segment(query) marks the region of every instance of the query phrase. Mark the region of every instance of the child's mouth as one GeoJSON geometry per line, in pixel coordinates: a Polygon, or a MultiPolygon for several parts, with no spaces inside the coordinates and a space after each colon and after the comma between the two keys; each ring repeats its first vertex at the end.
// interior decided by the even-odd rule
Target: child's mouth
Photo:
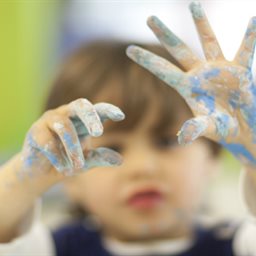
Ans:
{"type": "Polygon", "coordinates": [[[150,190],[146,190],[138,192],[134,194],[129,198],[128,203],[131,206],[138,209],[148,209],[157,207],[163,200],[164,198],[162,193],[156,190],[152,189],[150,190]]]}

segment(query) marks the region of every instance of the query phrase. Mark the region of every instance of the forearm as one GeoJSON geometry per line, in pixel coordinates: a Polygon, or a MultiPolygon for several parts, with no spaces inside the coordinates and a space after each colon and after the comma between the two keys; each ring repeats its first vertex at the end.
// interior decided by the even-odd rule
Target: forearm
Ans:
{"type": "Polygon", "coordinates": [[[56,170],[42,170],[38,172],[39,170],[32,169],[28,170],[24,169],[20,154],[18,154],[0,168],[0,203],[1,207],[0,214],[0,242],[6,242],[10,240],[16,236],[17,228],[27,214],[31,209],[36,199],[45,191],[51,186],[64,178],[56,170]],[[36,173],[36,175],[30,175],[36,173]]]}

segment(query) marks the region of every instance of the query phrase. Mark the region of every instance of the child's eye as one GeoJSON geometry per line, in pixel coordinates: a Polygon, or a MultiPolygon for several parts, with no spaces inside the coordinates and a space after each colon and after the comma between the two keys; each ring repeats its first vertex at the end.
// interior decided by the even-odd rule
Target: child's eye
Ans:
{"type": "Polygon", "coordinates": [[[156,140],[156,142],[155,142],[158,147],[162,149],[171,148],[169,147],[177,146],[178,144],[177,137],[175,136],[167,136],[165,137],[161,137],[156,140]]]}

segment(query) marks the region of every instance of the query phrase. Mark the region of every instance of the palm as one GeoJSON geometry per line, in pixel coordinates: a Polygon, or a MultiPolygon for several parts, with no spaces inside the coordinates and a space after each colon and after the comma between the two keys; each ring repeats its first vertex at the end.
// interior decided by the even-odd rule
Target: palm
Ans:
{"type": "Polygon", "coordinates": [[[195,117],[185,122],[178,134],[178,139],[181,144],[188,144],[200,136],[204,136],[214,140],[223,145],[241,160],[246,163],[256,164],[256,158],[251,154],[256,138],[256,103],[256,89],[253,83],[251,71],[252,59],[256,38],[256,20],[254,17],[250,22],[241,45],[233,61],[231,62],[225,60],[217,40],[199,3],[192,3],[190,7],[199,34],[206,58],[206,62],[201,60],[174,34],[156,17],[150,17],[147,22],[162,44],[168,51],[179,63],[184,68],[182,70],[166,60],[152,53],[135,46],[128,47],[128,56],[164,81],[170,86],[179,92],[190,107],[195,117]]]}
{"type": "Polygon", "coordinates": [[[216,141],[222,140],[236,142],[240,140],[239,135],[248,132],[250,123],[251,125],[254,117],[250,115],[248,107],[250,104],[253,108],[254,97],[253,90],[254,87],[250,73],[247,69],[241,66],[225,61],[221,65],[211,64],[207,64],[203,67],[194,69],[191,76],[189,76],[189,86],[191,89],[191,95],[187,100],[187,102],[195,116],[210,116],[216,125],[216,118],[218,118],[222,126],[217,131],[217,133],[212,132],[205,135],[216,141]]]}

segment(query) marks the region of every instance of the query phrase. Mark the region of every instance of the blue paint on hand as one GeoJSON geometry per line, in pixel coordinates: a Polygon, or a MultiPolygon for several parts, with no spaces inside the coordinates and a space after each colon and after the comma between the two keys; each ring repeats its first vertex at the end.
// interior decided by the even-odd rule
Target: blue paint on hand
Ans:
{"type": "Polygon", "coordinates": [[[223,140],[221,140],[220,143],[228,150],[237,158],[240,159],[241,157],[241,156],[248,160],[248,162],[253,163],[251,164],[256,165],[256,158],[246,149],[244,145],[240,144],[232,143],[227,143],[223,140]]]}
{"type": "Polygon", "coordinates": [[[76,150],[79,145],[74,144],[72,137],[69,133],[65,132],[63,136],[64,139],[70,151],[76,150]]]}
{"type": "Polygon", "coordinates": [[[195,99],[204,103],[206,107],[209,111],[209,114],[212,114],[215,110],[215,97],[208,92],[210,91],[207,91],[199,87],[193,87],[191,91],[192,91],[192,93],[196,94],[196,95],[195,99]]]}
{"type": "Polygon", "coordinates": [[[201,85],[201,82],[199,78],[195,76],[189,78],[190,83],[192,86],[193,87],[197,87],[198,89],[201,85]]]}
{"type": "MultiPolygon", "coordinates": [[[[175,41],[176,37],[169,33],[166,27],[156,18],[151,18],[149,22],[154,32],[165,47],[184,69],[176,67],[154,54],[135,46],[129,47],[127,51],[128,56],[140,65],[147,69],[165,82],[171,87],[178,91],[188,104],[196,118],[199,116],[204,116],[210,119],[208,128],[204,136],[208,137],[221,144],[234,154],[243,163],[256,165],[256,150],[253,150],[256,142],[256,87],[253,83],[251,69],[256,41],[256,17],[252,18],[244,37],[241,45],[233,61],[227,61],[222,54],[219,44],[207,20],[202,7],[199,3],[192,2],[190,7],[202,44],[206,60],[201,60],[196,58],[191,63],[192,50],[184,44],[178,44],[179,42],[175,41]],[[179,50],[182,49],[181,53],[178,57],[173,49],[177,44],[179,50]]],[[[185,124],[179,138],[181,142],[191,141],[202,134],[200,129],[188,129],[185,124]]]]}
{"type": "Polygon", "coordinates": [[[204,74],[204,78],[208,80],[208,79],[213,78],[219,76],[220,73],[220,69],[218,68],[214,68],[210,70],[205,72],[204,74]]]}
{"type": "Polygon", "coordinates": [[[217,134],[221,136],[221,138],[224,138],[228,136],[228,133],[230,125],[230,119],[229,115],[222,113],[221,112],[220,116],[215,116],[216,128],[216,130],[217,134]]]}

